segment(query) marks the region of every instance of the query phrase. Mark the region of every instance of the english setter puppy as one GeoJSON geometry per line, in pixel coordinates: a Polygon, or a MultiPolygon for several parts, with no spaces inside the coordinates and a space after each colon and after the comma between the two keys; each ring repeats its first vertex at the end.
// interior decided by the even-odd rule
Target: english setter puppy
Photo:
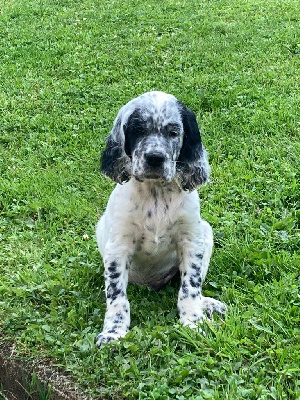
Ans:
{"type": "Polygon", "coordinates": [[[214,311],[220,314],[225,312],[226,306],[218,300],[202,296],[201,289],[207,272],[213,245],[213,236],[211,226],[200,217],[199,197],[196,188],[207,182],[210,170],[206,152],[201,140],[195,114],[170,94],[156,91],[146,93],[130,101],[119,110],[102,156],[101,169],[103,173],[118,183],[110,196],[106,210],[97,225],[96,231],[98,247],[104,261],[105,273],[105,288],[107,304],[103,330],[97,337],[96,342],[98,346],[126,335],[130,326],[130,308],[126,293],[128,281],[156,290],[167,283],[179,269],[181,276],[181,284],[178,297],[178,308],[181,324],[196,328],[207,316],[211,317],[214,311]]]}

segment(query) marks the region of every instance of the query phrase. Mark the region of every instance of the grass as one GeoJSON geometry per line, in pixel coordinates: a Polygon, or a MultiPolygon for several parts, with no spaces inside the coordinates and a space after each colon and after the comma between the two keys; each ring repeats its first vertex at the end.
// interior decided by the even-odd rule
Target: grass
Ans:
{"type": "Polygon", "coordinates": [[[200,1],[129,1],[69,0],[5,1],[0,2],[0,107],[1,113],[0,136],[0,324],[1,340],[15,340],[21,353],[36,358],[47,356],[73,376],[85,391],[95,398],[180,399],[300,399],[299,293],[300,241],[299,181],[300,151],[299,128],[299,53],[299,4],[298,0],[200,1]],[[105,309],[103,265],[96,248],[94,226],[104,209],[113,184],[98,173],[99,156],[118,109],[135,95],[154,89],[172,93],[196,112],[213,171],[211,184],[200,190],[202,214],[214,227],[215,248],[204,290],[205,295],[216,297],[230,306],[226,323],[219,320],[205,325],[206,337],[181,327],[177,322],[176,302],[178,287],[175,283],[156,293],[149,293],[147,289],[131,286],[128,293],[132,311],[132,330],[121,343],[96,350],[93,337],[101,330],[105,309]]]}

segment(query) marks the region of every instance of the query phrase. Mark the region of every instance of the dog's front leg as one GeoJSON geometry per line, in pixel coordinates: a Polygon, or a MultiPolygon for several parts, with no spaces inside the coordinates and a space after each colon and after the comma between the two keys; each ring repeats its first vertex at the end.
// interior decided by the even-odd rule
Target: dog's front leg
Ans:
{"type": "Polygon", "coordinates": [[[210,226],[206,221],[200,220],[194,230],[194,236],[187,235],[180,243],[179,253],[180,257],[181,286],[179,291],[178,300],[178,309],[180,317],[180,322],[185,326],[189,326],[196,329],[199,322],[200,324],[207,316],[211,318],[214,311],[222,315],[226,310],[226,305],[217,300],[207,297],[202,296],[202,285],[206,275],[212,251],[213,243],[213,239],[212,230],[210,226]]]}
{"type": "Polygon", "coordinates": [[[104,258],[105,276],[105,290],[107,307],[104,322],[103,331],[97,336],[96,343],[98,347],[102,344],[125,336],[129,329],[130,323],[130,306],[126,294],[128,279],[128,273],[130,257],[126,251],[126,246],[121,246],[125,249],[123,251],[114,244],[107,244],[105,250],[104,258]]]}

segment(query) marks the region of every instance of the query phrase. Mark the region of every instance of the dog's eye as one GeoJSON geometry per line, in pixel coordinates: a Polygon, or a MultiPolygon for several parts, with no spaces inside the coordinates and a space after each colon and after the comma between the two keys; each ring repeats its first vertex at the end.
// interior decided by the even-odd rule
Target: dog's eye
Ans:
{"type": "Polygon", "coordinates": [[[170,130],[169,135],[171,138],[175,138],[179,136],[179,132],[175,131],[171,131],[170,130]]]}

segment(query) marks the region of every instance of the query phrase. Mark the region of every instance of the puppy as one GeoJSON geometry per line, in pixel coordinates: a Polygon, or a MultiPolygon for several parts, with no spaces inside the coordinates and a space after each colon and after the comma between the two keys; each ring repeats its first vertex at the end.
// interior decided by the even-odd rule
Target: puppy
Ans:
{"type": "Polygon", "coordinates": [[[211,317],[214,311],[222,315],[226,309],[226,305],[214,299],[202,296],[202,285],[207,272],[213,245],[213,236],[211,226],[200,217],[199,197],[196,188],[207,182],[210,170],[206,151],[202,143],[199,130],[194,113],[170,94],[155,91],[146,93],[130,101],[119,110],[102,156],[101,169],[104,174],[118,183],[111,195],[105,212],[98,223],[96,232],[98,247],[104,261],[105,273],[105,288],[107,304],[103,330],[97,337],[96,342],[98,346],[126,335],[130,326],[130,307],[126,293],[128,281],[141,285],[146,285],[151,289],[158,289],[171,279],[179,269],[181,277],[181,284],[178,296],[178,308],[181,324],[196,328],[207,316],[211,317]]]}

